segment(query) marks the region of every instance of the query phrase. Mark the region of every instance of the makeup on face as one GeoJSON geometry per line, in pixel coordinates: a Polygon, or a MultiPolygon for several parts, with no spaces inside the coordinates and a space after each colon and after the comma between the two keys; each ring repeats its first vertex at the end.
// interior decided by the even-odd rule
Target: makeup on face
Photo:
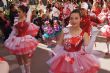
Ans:
{"type": "Polygon", "coordinates": [[[72,13],[70,17],[70,24],[74,27],[76,27],[80,25],[80,22],[81,18],[79,14],[77,13],[72,13]]]}

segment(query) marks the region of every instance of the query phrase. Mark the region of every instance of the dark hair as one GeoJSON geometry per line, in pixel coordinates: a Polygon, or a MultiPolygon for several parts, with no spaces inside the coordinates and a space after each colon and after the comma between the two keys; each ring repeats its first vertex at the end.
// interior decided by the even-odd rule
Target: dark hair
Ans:
{"type": "Polygon", "coordinates": [[[70,15],[73,13],[78,13],[80,17],[82,17],[81,13],[79,9],[76,9],[72,11],[70,15]]]}
{"type": "Polygon", "coordinates": [[[27,13],[29,8],[26,6],[22,5],[21,4],[18,8],[24,12],[27,13]]]}

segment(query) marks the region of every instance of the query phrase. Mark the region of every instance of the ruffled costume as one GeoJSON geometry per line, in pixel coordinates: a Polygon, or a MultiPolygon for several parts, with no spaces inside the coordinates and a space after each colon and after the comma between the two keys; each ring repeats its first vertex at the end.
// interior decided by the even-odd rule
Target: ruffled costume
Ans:
{"type": "Polygon", "coordinates": [[[49,73],[97,73],[97,72],[99,69],[99,63],[96,57],[93,55],[86,52],[85,51],[83,47],[82,49],[83,39],[84,31],[82,31],[79,35],[75,36],[71,35],[69,32],[64,34],[64,43],[63,45],[65,46],[61,47],[60,47],[55,51],[56,55],[54,56],[49,60],[47,62],[50,66],[50,68],[49,73]]]}
{"type": "Polygon", "coordinates": [[[38,28],[35,27],[36,29],[35,31],[34,27],[36,25],[32,24],[32,25],[25,21],[21,22],[19,22],[14,25],[13,30],[10,35],[8,39],[6,40],[4,44],[6,49],[7,49],[13,54],[20,55],[27,54],[31,53],[35,51],[38,44],[38,42],[32,35],[38,32],[38,28]],[[34,28],[33,29],[33,30],[30,29],[34,28]]]}

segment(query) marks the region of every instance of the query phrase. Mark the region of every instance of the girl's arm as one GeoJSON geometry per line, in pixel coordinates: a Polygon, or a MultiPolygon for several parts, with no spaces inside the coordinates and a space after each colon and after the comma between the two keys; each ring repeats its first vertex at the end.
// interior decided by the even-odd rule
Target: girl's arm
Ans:
{"type": "Polygon", "coordinates": [[[54,54],[55,56],[55,52],[52,50],[50,49],[52,48],[48,48],[48,46],[44,44],[40,43],[39,43],[37,47],[50,52],[54,54]]]}
{"type": "Polygon", "coordinates": [[[84,51],[88,53],[88,48],[90,44],[90,35],[89,37],[88,33],[84,33],[83,39],[84,41],[84,51]]]}
{"type": "Polygon", "coordinates": [[[88,45],[90,40],[90,35],[89,37],[88,33],[85,32],[84,35],[83,39],[84,41],[84,45],[88,45]]]}
{"type": "Polygon", "coordinates": [[[55,48],[53,48],[53,50],[56,54],[58,50],[63,48],[64,36],[63,30],[60,35],[58,36],[60,36],[58,41],[56,41],[57,46],[56,44],[55,48]]]}
{"type": "Polygon", "coordinates": [[[57,40],[57,45],[58,45],[62,46],[63,44],[64,39],[64,35],[63,30],[60,35],[58,36],[60,36],[58,42],[57,40]]]}
{"type": "Polygon", "coordinates": [[[14,27],[13,25],[12,30],[9,36],[9,37],[14,36],[16,36],[17,32],[16,28],[15,30],[15,25],[14,27]]]}

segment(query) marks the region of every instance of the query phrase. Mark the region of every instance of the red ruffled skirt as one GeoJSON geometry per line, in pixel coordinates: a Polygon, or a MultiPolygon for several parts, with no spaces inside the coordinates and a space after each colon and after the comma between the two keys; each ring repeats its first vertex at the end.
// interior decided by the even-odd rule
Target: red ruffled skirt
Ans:
{"type": "Polygon", "coordinates": [[[33,37],[29,35],[28,35],[21,37],[11,36],[6,40],[4,44],[5,45],[5,49],[6,47],[11,53],[19,55],[25,54],[29,54],[36,50],[37,44],[38,46],[38,41],[33,37]]]}
{"type": "Polygon", "coordinates": [[[57,51],[56,55],[53,57],[48,61],[47,62],[50,66],[50,68],[49,73],[97,73],[99,69],[99,64],[98,60],[94,55],[85,53],[84,51],[70,52],[65,51],[65,50],[60,48],[59,51],[57,51]]]}

